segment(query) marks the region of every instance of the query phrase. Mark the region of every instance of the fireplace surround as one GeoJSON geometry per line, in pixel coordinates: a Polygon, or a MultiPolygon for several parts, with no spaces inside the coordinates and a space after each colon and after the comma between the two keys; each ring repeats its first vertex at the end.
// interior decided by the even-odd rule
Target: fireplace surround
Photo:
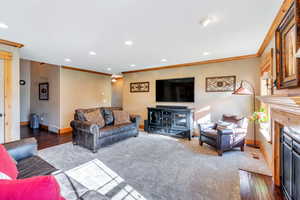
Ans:
{"type": "Polygon", "coordinates": [[[281,158],[281,130],[285,127],[289,127],[296,130],[300,130],[300,96],[291,96],[293,97],[285,96],[259,96],[258,99],[262,102],[266,104],[270,105],[271,110],[271,114],[270,119],[272,121],[272,125],[271,129],[272,133],[272,143],[268,144],[268,142],[264,142],[260,141],[260,146],[266,160],[272,171],[273,178],[274,184],[278,186],[282,186],[281,173],[282,168],[281,167],[282,163],[281,158]],[[266,150],[267,149],[266,145],[270,145],[271,145],[271,153],[266,150]]]}

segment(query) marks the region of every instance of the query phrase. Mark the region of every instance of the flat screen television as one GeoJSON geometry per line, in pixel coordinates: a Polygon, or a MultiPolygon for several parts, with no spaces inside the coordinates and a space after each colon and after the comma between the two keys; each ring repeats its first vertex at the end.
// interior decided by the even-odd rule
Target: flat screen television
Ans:
{"type": "Polygon", "coordinates": [[[194,77],[190,78],[171,79],[163,80],[156,80],[156,101],[159,102],[194,102],[194,77]]]}

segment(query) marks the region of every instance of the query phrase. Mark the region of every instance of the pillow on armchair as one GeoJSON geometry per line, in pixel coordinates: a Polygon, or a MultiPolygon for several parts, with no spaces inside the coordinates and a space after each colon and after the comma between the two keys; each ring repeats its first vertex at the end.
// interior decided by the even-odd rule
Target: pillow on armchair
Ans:
{"type": "Polygon", "coordinates": [[[230,122],[222,121],[220,120],[217,124],[217,129],[219,130],[232,129],[236,128],[236,124],[230,122]]]}

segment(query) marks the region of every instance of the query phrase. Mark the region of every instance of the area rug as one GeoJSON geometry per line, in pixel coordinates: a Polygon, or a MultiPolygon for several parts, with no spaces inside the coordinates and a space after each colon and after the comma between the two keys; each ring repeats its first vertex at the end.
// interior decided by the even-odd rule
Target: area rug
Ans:
{"type": "Polygon", "coordinates": [[[240,200],[239,177],[239,169],[247,170],[265,174],[271,174],[266,164],[258,150],[248,149],[244,152],[239,151],[239,149],[224,153],[222,157],[218,156],[214,149],[207,145],[200,147],[196,138],[191,141],[153,134],[142,133],[136,138],[131,138],[101,149],[95,154],[88,150],[78,146],[73,146],[72,143],[68,143],[56,146],[39,151],[39,155],[57,168],[63,170],[67,170],[94,159],[98,159],[126,180],[126,182],[132,186],[148,200],[240,200]],[[251,155],[254,152],[259,155],[260,159],[253,159],[251,155]]]}

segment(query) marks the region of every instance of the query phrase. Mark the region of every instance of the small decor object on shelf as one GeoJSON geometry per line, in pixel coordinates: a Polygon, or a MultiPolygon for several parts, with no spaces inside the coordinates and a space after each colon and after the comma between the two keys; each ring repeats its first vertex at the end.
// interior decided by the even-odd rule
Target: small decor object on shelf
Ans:
{"type": "Polygon", "coordinates": [[[39,100],[49,100],[49,83],[40,83],[39,86],[39,100]]]}
{"type": "Polygon", "coordinates": [[[233,91],[235,90],[236,82],[236,76],[222,76],[220,77],[207,77],[206,80],[206,92],[226,92],[233,91]]]}
{"type": "Polygon", "coordinates": [[[300,12],[299,1],[294,1],[284,17],[278,27],[275,34],[276,40],[276,60],[277,68],[276,66],[277,78],[277,89],[295,87],[299,86],[300,63],[296,56],[296,52],[300,47],[299,39],[300,41],[300,35],[299,26],[297,22],[300,16],[300,12]]]}
{"type": "Polygon", "coordinates": [[[131,93],[140,92],[149,92],[150,84],[149,82],[136,82],[134,83],[130,83],[130,91],[131,93]]]}

